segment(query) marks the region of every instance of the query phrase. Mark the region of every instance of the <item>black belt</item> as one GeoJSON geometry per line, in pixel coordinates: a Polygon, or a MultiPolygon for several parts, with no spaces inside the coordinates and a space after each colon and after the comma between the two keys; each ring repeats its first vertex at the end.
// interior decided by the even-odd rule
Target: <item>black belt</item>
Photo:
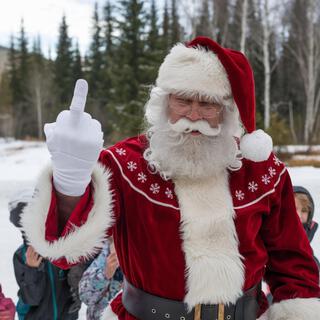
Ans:
{"type": "Polygon", "coordinates": [[[186,305],[184,302],[164,298],[153,295],[135,287],[124,278],[124,284],[122,298],[122,304],[128,312],[140,320],[256,320],[256,318],[258,307],[257,299],[260,291],[260,285],[255,286],[244,293],[244,295],[237,300],[236,304],[212,304],[208,305],[200,304],[196,306],[188,313],[186,305]]]}

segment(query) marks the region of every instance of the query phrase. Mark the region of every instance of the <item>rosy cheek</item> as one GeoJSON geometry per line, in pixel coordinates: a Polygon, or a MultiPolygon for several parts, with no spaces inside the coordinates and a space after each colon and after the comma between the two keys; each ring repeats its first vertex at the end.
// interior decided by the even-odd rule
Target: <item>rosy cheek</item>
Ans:
{"type": "Polygon", "coordinates": [[[173,124],[175,123],[182,118],[182,116],[175,114],[171,113],[170,112],[168,117],[170,122],[173,124]]]}
{"type": "Polygon", "coordinates": [[[208,120],[207,120],[209,124],[212,128],[217,128],[219,123],[221,123],[217,120],[219,119],[210,119],[208,120]]]}

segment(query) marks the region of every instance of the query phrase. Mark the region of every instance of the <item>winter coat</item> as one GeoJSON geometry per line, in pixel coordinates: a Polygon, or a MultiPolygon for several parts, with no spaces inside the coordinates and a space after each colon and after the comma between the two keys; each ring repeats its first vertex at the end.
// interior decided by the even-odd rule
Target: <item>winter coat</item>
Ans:
{"type": "MultiPolygon", "coordinates": [[[[309,191],[305,188],[301,186],[293,186],[293,189],[294,193],[299,193],[304,194],[308,197],[310,204],[310,210],[307,221],[306,223],[303,223],[303,227],[307,235],[309,242],[311,243],[318,228],[318,223],[313,220],[315,207],[314,205],[314,201],[309,191]]],[[[314,255],[314,258],[320,270],[320,264],[318,259],[314,255]]]]}
{"type": "MultiPolygon", "coordinates": [[[[306,234],[296,213],[291,181],[284,164],[272,154],[266,161],[254,162],[244,158],[240,170],[224,170],[215,176],[200,180],[190,180],[184,179],[164,180],[160,174],[153,174],[143,156],[148,143],[144,135],[122,141],[102,152],[98,164],[92,173],[92,181],[79,201],[61,234],[57,232],[57,201],[52,184],[52,172],[50,168],[44,170],[37,183],[37,193],[34,203],[23,213],[22,226],[36,251],[45,256],[51,257],[56,265],[66,268],[83,257],[90,257],[102,246],[104,235],[112,233],[120,266],[129,282],[140,289],[157,296],[185,302],[191,307],[198,304],[233,303],[242,293],[260,282],[264,276],[269,284],[276,303],[270,307],[270,319],[294,319],[309,320],[311,315],[320,314],[319,289],[319,275],[306,234]],[[313,311],[305,315],[305,308],[313,311]],[[291,241],[296,237],[300,241],[291,241]]],[[[120,292],[109,305],[104,315],[104,319],[117,317],[121,320],[135,319],[124,309],[120,292]]],[[[266,309],[266,298],[261,294],[259,315],[266,309]]]]}
{"type": "Polygon", "coordinates": [[[38,268],[28,267],[25,262],[26,246],[23,245],[18,248],[14,254],[13,260],[15,276],[19,287],[18,295],[19,299],[17,306],[17,312],[19,316],[19,320],[73,320],[78,319],[78,311],[69,313],[70,308],[74,302],[71,295],[70,288],[68,284],[67,277],[68,271],[63,270],[55,266],[46,260],[43,260],[38,268]]]}
{"type": "Polygon", "coordinates": [[[4,311],[9,312],[10,316],[10,319],[14,319],[15,309],[14,303],[13,303],[12,299],[8,298],[5,297],[2,291],[2,288],[0,284],[0,320],[1,318],[1,312],[4,311]]]}
{"type": "Polygon", "coordinates": [[[79,288],[80,300],[87,305],[87,320],[99,320],[102,312],[108,305],[110,300],[118,293],[122,285],[123,276],[120,268],[117,269],[112,279],[110,280],[105,277],[106,260],[110,252],[109,242],[106,242],[100,254],[92,263],[84,273],[79,284],[79,288]]]}

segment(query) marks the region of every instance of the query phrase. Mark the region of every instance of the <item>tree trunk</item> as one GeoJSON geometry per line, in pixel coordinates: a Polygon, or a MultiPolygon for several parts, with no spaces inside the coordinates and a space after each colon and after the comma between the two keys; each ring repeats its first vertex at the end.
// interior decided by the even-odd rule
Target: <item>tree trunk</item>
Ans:
{"type": "Polygon", "coordinates": [[[309,0],[308,13],[308,28],[307,32],[308,38],[307,36],[308,42],[307,73],[307,79],[306,102],[306,112],[304,132],[304,143],[310,143],[310,140],[314,123],[316,116],[314,113],[315,109],[315,74],[316,70],[314,70],[314,37],[315,37],[313,20],[314,8],[314,0],[309,0]]]}
{"type": "Polygon", "coordinates": [[[271,73],[270,69],[269,46],[270,37],[269,14],[269,0],[264,0],[264,8],[262,16],[263,22],[263,54],[264,76],[264,129],[268,129],[270,126],[270,83],[271,73]]]}
{"type": "Polygon", "coordinates": [[[290,129],[292,136],[294,144],[297,144],[297,138],[295,130],[294,123],[293,110],[292,101],[289,101],[288,105],[289,109],[289,119],[290,129]]]}
{"type": "Polygon", "coordinates": [[[35,98],[37,114],[37,118],[38,134],[38,139],[42,140],[43,136],[43,129],[42,110],[42,103],[41,94],[40,83],[39,85],[35,87],[35,98]]]}
{"type": "Polygon", "coordinates": [[[242,14],[241,17],[241,37],[240,46],[240,50],[242,53],[246,53],[245,52],[246,37],[247,21],[248,1],[249,0],[243,0],[242,14]]]}

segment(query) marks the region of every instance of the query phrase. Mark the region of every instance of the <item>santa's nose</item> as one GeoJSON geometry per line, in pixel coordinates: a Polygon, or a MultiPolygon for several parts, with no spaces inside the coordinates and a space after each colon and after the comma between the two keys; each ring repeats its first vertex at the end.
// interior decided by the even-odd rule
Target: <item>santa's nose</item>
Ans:
{"type": "Polygon", "coordinates": [[[199,108],[200,108],[197,104],[193,103],[191,107],[191,108],[190,112],[185,116],[190,120],[193,121],[197,121],[202,119],[203,118],[201,114],[199,112],[199,108]]]}

